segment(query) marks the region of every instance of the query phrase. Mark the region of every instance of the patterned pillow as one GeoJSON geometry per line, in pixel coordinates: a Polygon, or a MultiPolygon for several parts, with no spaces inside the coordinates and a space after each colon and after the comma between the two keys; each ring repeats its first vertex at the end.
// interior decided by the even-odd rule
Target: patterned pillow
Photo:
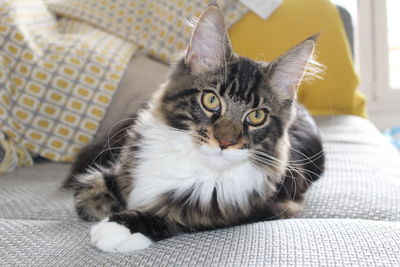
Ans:
{"type": "Polygon", "coordinates": [[[10,140],[33,153],[55,161],[69,161],[78,150],[92,139],[111,101],[126,65],[136,48],[134,44],[107,32],[80,21],[67,18],[55,19],[42,0],[18,1],[3,1],[0,11],[0,129],[10,140]]]}
{"type": "Polygon", "coordinates": [[[7,172],[13,171],[17,167],[26,166],[30,166],[33,164],[31,156],[28,151],[24,148],[15,143],[11,139],[7,138],[0,130],[0,174],[7,172]]]}

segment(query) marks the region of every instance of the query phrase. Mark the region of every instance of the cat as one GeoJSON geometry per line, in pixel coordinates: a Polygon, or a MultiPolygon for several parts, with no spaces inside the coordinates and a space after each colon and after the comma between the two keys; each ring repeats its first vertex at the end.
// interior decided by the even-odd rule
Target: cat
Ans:
{"type": "Polygon", "coordinates": [[[236,55],[232,50],[222,14],[217,5],[211,4],[202,14],[194,28],[188,49],[173,66],[166,83],[154,94],[147,107],[138,112],[137,117],[128,119],[103,142],[92,143],[82,150],[78,156],[66,184],[73,189],[77,213],[83,220],[100,221],[91,228],[91,243],[101,250],[111,252],[128,252],[146,248],[154,242],[180,234],[215,229],[260,221],[293,217],[302,209],[304,195],[311,183],[320,177],[324,168],[324,154],[319,132],[312,118],[304,107],[296,102],[296,93],[298,86],[309,67],[315,48],[316,36],[312,36],[270,63],[258,62],[236,55]]]}

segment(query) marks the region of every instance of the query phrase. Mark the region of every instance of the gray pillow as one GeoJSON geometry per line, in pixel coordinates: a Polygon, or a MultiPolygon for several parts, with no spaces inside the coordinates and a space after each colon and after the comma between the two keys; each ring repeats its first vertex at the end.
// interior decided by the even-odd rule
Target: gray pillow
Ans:
{"type": "Polygon", "coordinates": [[[107,134],[111,127],[121,120],[134,113],[147,102],[151,95],[165,80],[169,69],[168,66],[151,59],[144,55],[139,54],[132,57],[122,78],[111,104],[108,109],[95,137],[96,140],[107,134]]]}

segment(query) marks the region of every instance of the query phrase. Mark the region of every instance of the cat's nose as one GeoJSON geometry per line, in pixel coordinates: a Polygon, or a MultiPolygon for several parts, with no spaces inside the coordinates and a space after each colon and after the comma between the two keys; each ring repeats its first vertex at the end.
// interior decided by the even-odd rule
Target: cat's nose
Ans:
{"type": "Polygon", "coordinates": [[[224,149],[234,145],[237,144],[242,136],[242,124],[238,121],[233,121],[222,117],[214,124],[213,129],[214,136],[219,143],[221,149],[224,149]]]}
{"type": "Polygon", "coordinates": [[[216,138],[220,144],[221,149],[224,149],[230,146],[237,144],[237,140],[229,140],[221,138],[216,138]]]}

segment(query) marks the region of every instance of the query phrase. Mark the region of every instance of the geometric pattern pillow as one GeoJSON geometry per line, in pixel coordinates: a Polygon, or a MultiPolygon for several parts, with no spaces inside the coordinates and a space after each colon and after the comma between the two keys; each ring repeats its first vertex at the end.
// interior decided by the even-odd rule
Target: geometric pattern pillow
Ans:
{"type": "MultiPolygon", "coordinates": [[[[199,16],[207,7],[211,1],[207,0],[154,0],[150,1],[134,0],[64,0],[45,0],[48,6],[51,11],[60,15],[79,19],[106,30],[133,42],[138,45],[146,51],[146,53],[164,62],[170,62],[180,52],[187,47],[190,36],[191,29],[185,21],[199,16]]],[[[248,11],[247,7],[237,0],[225,1],[221,0],[216,1],[224,14],[226,25],[229,27],[244,15],[248,11]]]]}
{"type": "Polygon", "coordinates": [[[114,35],[83,22],[66,18],[58,20],[50,13],[42,0],[16,1],[3,1],[0,12],[0,128],[14,142],[34,153],[49,159],[59,161],[70,161],[81,146],[91,141],[111,101],[126,65],[136,49],[136,45],[114,35]]]}
{"type": "Polygon", "coordinates": [[[11,139],[7,138],[0,130],[0,174],[13,171],[16,167],[31,166],[33,163],[31,156],[27,150],[23,147],[18,144],[14,143],[11,139]]]}

